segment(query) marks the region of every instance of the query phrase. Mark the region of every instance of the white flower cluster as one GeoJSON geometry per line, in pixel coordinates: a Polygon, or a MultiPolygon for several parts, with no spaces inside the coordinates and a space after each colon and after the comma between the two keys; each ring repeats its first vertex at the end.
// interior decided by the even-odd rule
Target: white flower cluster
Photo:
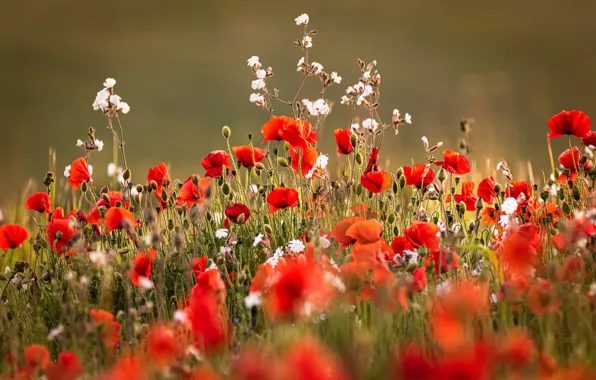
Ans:
{"type": "MultiPolygon", "coordinates": [[[[258,56],[252,56],[247,60],[247,64],[253,71],[255,73],[256,79],[251,82],[251,88],[255,91],[261,91],[266,89],[265,79],[272,74],[272,68],[270,67],[266,70],[263,69],[258,56]]],[[[262,94],[258,93],[252,93],[249,98],[249,101],[261,107],[266,107],[267,104],[265,98],[262,94]]]]}
{"type": "Polygon", "coordinates": [[[328,164],[329,159],[328,155],[323,154],[319,154],[314,165],[313,166],[305,176],[305,178],[310,179],[311,179],[317,169],[321,169],[322,170],[326,168],[328,164]]]}
{"type": "Polygon", "coordinates": [[[302,14],[296,18],[295,19],[296,25],[300,26],[301,25],[307,25],[309,22],[309,18],[308,14],[302,14]]]}
{"type": "Polygon", "coordinates": [[[329,115],[330,109],[327,99],[320,98],[313,102],[307,99],[303,99],[302,102],[312,116],[324,116],[329,115]]]}
{"type": "Polygon", "coordinates": [[[116,83],[116,80],[112,78],[107,78],[103,84],[104,88],[98,92],[94,101],[92,105],[94,110],[100,110],[104,112],[112,107],[124,114],[126,114],[130,111],[130,107],[127,103],[122,101],[121,97],[114,93],[113,89],[116,83]]]}
{"type": "Polygon", "coordinates": [[[362,127],[368,130],[375,131],[378,127],[378,123],[375,119],[371,118],[369,118],[362,121],[362,127]]]}
{"type": "Polygon", "coordinates": [[[404,122],[410,124],[412,123],[412,118],[410,114],[406,113],[403,120],[400,117],[400,112],[398,109],[394,109],[392,115],[392,122],[395,124],[401,124],[404,122]]]}
{"type": "Polygon", "coordinates": [[[93,140],[93,143],[91,147],[87,147],[89,146],[83,141],[79,139],[77,139],[76,145],[77,147],[81,147],[84,149],[93,149],[93,145],[97,150],[98,152],[102,151],[104,146],[104,142],[100,140],[96,139],[93,140]]]}
{"type": "Polygon", "coordinates": [[[288,244],[288,248],[291,252],[296,253],[301,253],[305,250],[306,246],[305,245],[302,241],[298,239],[293,239],[295,240],[291,240],[288,244]]]}

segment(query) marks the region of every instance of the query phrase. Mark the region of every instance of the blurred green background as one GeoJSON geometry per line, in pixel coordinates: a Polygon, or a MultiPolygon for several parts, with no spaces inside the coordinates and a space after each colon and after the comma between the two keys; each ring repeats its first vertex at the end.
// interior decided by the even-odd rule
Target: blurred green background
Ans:
{"type": "MultiPolygon", "coordinates": [[[[185,178],[193,172],[203,173],[199,162],[209,151],[225,147],[219,130],[227,123],[233,130],[233,144],[245,143],[248,131],[257,134],[268,114],[248,102],[253,76],[245,61],[256,54],[264,65],[273,67],[276,75],[267,83],[291,98],[301,77],[294,71],[301,52],[291,44],[302,33],[292,20],[301,13],[309,13],[312,28],[318,30],[310,57],[344,78],[326,93],[336,104],[321,137],[320,149],[333,157],[334,145],[332,129],[349,126],[349,113],[338,101],[347,86],[355,83],[358,75],[357,57],[368,62],[376,58],[383,79],[381,113],[389,120],[393,107],[412,114],[414,125],[401,128],[400,135],[389,139],[382,152],[394,168],[424,157],[419,137],[426,135],[432,143],[443,140],[448,148],[456,148],[459,118],[470,116],[477,120],[471,137],[474,159],[484,163],[479,168],[486,169],[486,159],[507,159],[515,174],[524,159],[532,160],[535,168],[547,167],[546,122],[549,116],[563,109],[578,108],[595,115],[596,78],[593,74],[596,56],[596,2],[547,0],[507,1],[457,0],[378,1],[374,0],[313,1],[127,1],[40,1],[22,0],[3,3],[0,19],[1,72],[0,77],[1,175],[0,203],[20,192],[29,178],[41,181],[48,166],[48,147],[58,150],[58,173],[82,152],[74,143],[85,138],[88,126],[96,127],[98,137],[106,142],[106,149],[92,158],[97,183],[103,184],[111,157],[111,139],[102,114],[92,110],[91,104],[106,77],[117,78],[116,92],[133,108],[123,119],[134,182],[144,182],[147,168],[163,160],[171,165],[174,177],[185,178]]],[[[554,154],[566,144],[558,140],[554,154]]],[[[313,99],[315,91],[303,93],[313,99]]]]}

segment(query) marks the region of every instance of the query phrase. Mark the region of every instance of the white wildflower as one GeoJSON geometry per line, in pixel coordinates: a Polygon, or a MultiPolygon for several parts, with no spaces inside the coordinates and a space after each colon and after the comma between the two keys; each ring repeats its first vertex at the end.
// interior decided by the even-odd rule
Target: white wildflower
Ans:
{"type": "Polygon", "coordinates": [[[231,253],[232,249],[233,248],[229,247],[222,246],[221,248],[220,246],[220,250],[219,254],[222,255],[226,254],[231,253]]]}
{"type": "Polygon", "coordinates": [[[412,122],[412,118],[410,114],[408,113],[406,113],[405,116],[405,122],[409,124],[413,123],[412,122]]]}
{"type": "Polygon", "coordinates": [[[109,101],[112,105],[119,106],[121,101],[121,97],[118,95],[114,94],[109,97],[109,101]]]}
{"type": "Polygon", "coordinates": [[[89,175],[92,175],[93,173],[93,166],[91,165],[87,165],[89,173],[89,175]]]}
{"type": "Polygon", "coordinates": [[[120,102],[116,109],[120,110],[123,114],[126,114],[130,112],[130,106],[125,102],[120,102]]]}
{"type": "Polygon", "coordinates": [[[367,71],[363,73],[362,78],[366,80],[370,78],[370,73],[371,75],[370,71],[367,71]]]}
{"type": "Polygon", "coordinates": [[[260,67],[261,65],[260,61],[258,56],[251,56],[247,61],[248,66],[251,67],[260,67]]]}
{"type": "Polygon", "coordinates": [[[253,247],[255,247],[260,243],[262,242],[264,235],[261,233],[259,233],[259,234],[255,236],[253,243],[253,247]]]}
{"type": "Polygon", "coordinates": [[[257,79],[252,81],[251,88],[254,90],[260,90],[266,87],[265,81],[261,79],[257,79]]]}
{"type": "Polygon", "coordinates": [[[113,78],[107,78],[103,84],[103,86],[107,89],[113,88],[115,86],[116,82],[117,81],[113,78]]]}
{"type": "Polygon", "coordinates": [[[256,93],[252,93],[249,98],[249,101],[258,105],[263,106],[265,101],[265,99],[263,95],[256,93]]]}
{"type": "Polygon", "coordinates": [[[358,123],[352,123],[354,124],[350,124],[352,125],[350,126],[352,130],[358,130],[360,128],[360,124],[358,123]]]}
{"type": "Polygon", "coordinates": [[[109,91],[105,89],[103,89],[96,94],[96,97],[93,103],[93,109],[96,110],[105,109],[109,107],[109,104],[108,99],[110,95],[109,91]]]}
{"type": "Polygon", "coordinates": [[[351,95],[355,93],[356,93],[356,91],[354,87],[350,86],[348,86],[348,87],[345,91],[347,95],[351,95]]]}
{"type": "Polygon", "coordinates": [[[300,253],[304,251],[305,249],[305,245],[302,241],[298,239],[293,239],[295,240],[291,240],[288,245],[288,249],[292,252],[296,253],[300,253]]]}
{"type": "Polygon", "coordinates": [[[189,320],[188,314],[185,311],[181,310],[177,310],[174,312],[173,319],[173,320],[177,322],[182,324],[186,324],[189,320]]]}
{"type": "Polygon", "coordinates": [[[305,61],[305,58],[303,57],[301,57],[298,62],[297,65],[297,71],[299,72],[303,70],[303,67],[302,67],[305,61]]]}
{"type": "Polygon", "coordinates": [[[244,299],[245,306],[250,309],[250,308],[258,306],[261,304],[261,292],[256,291],[258,292],[250,292],[248,296],[244,299]]]}
{"type": "Polygon", "coordinates": [[[323,71],[323,67],[320,63],[316,62],[312,62],[311,65],[311,69],[314,75],[318,74],[323,71]]]}
{"type": "Polygon", "coordinates": [[[69,166],[66,166],[64,172],[64,176],[67,178],[71,177],[70,176],[71,165],[67,165],[69,166]]]}
{"type": "Polygon", "coordinates": [[[374,131],[378,128],[378,125],[377,121],[371,118],[369,118],[362,121],[362,127],[369,130],[374,131]]]}
{"type": "Polygon", "coordinates": [[[491,303],[496,304],[498,301],[498,297],[495,293],[491,293],[490,298],[491,303]]]}
{"type": "Polygon", "coordinates": [[[229,232],[227,229],[223,228],[222,229],[218,229],[215,233],[216,238],[222,239],[227,237],[229,233],[229,232]]]}
{"type": "Polygon", "coordinates": [[[405,252],[404,250],[404,254],[408,259],[408,265],[414,264],[418,264],[419,255],[416,251],[412,251],[406,250],[405,252]]]}
{"type": "Polygon", "coordinates": [[[518,207],[518,203],[516,199],[511,197],[505,199],[501,206],[502,211],[507,215],[511,215],[515,213],[516,212],[518,207]]]}
{"type": "Polygon", "coordinates": [[[316,160],[315,165],[316,166],[322,169],[324,169],[327,167],[329,159],[328,155],[323,154],[319,154],[319,155],[316,160]]]}
{"type": "Polygon", "coordinates": [[[308,48],[312,47],[312,38],[311,36],[305,35],[302,40],[302,43],[303,47],[308,48]]]}
{"type": "Polygon", "coordinates": [[[327,235],[324,235],[320,237],[320,242],[321,246],[323,249],[327,249],[330,245],[331,244],[329,239],[327,239],[327,235]]]}
{"type": "Polygon", "coordinates": [[[309,22],[309,18],[308,14],[302,14],[296,18],[295,19],[296,25],[307,25],[309,22]]]}
{"type": "Polygon", "coordinates": [[[426,136],[424,136],[421,138],[423,145],[424,149],[427,150],[429,149],[429,142],[426,136]]]}
{"type": "Polygon", "coordinates": [[[116,164],[112,162],[108,164],[107,169],[107,174],[110,178],[111,177],[115,176],[118,171],[118,168],[116,164]]]}
{"type": "Polygon", "coordinates": [[[104,142],[100,140],[95,139],[94,142],[94,143],[97,148],[98,152],[102,151],[104,146],[104,142]]]}
{"type": "Polygon", "coordinates": [[[258,69],[260,70],[257,70],[255,74],[256,74],[257,79],[265,79],[266,77],[266,71],[262,69],[258,69]]]}
{"type": "Polygon", "coordinates": [[[350,100],[347,96],[345,96],[345,95],[341,97],[341,102],[339,103],[344,104],[349,104],[350,100]]]}
{"type": "Polygon", "coordinates": [[[50,341],[54,340],[56,338],[63,333],[65,328],[64,327],[61,323],[60,325],[59,325],[55,328],[51,330],[47,336],[47,340],[50,341]]]}
{"type": "Polygon", "coordinates": [[[139,280],[139,285],[142,289],[147,290],[154,288],[154,284],[152,280],[146,277],[140,277],[139,280]]]}
{"type": "Polygon", "coordinates": [[[98,249],[89,253],[89,257],[90,261],[94,263],[97,267],[102,267],[106,264],[107,260],[107,255],[102,251],[98,249]]]}
{"type": "Polygon", "coordinates": [[[337,84],[340,84],[342,80],[342,77],[337,74],[339,73],[335,72],[332,72],[330,77],[333,82],[337,84]]]}
{"type": "Polygon", "coordinates": [[[78,147],[82,147],[84,146],[84,142],[82,140],[78,139],[77,138],[76,146],[78,147]]]}

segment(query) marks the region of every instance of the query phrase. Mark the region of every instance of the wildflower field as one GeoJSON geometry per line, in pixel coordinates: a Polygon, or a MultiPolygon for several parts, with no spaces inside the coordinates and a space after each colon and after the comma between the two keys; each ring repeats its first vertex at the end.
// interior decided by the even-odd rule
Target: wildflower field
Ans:
{"type": "Polygon", "coordinates": [[[389,168],[382,159],[400,130],[414,123],[411,115],[384,111],[380,105],[381,81],[376,62],[357,61],[361,74],[336,103],[326,92],[343,81],[337,72],[329,72],[309,55],[316,32],[309,27],[309,17],[305,13],[294,20],[301,34],[294,44],[302,52],[296,70],[302,81],[293,92],[274,88],[274,72],[255,56],[248,59],[247,79],[252,78],[250,99],[263,114],[263,123],[238,146],[229,143],[234,128],[223,126],[220,146],[202,154],[196,171],[179,180],[170,177],[166,158],[159,158],[146,173],[130,173],[126,153],[126,117],[131,108],[116,92],[116,80],[107,78],[92,105],[103,117],[112,140],[103,144],[92,127],[76,142],[83,152],[62,173],[51,154],[49,173],[39,178],[39,192],[28,193],[20,205],[10,205],[0,233],[0,378],[13,379],[324,379],[596,379],[596,280],[593,274],[596,257],[596,200],[594,196],[596,134],[587,115],[577,109],[544,116],[544,145],[552,164],[542,176],[515,179],[506,162],[499,162],[491,176],[482,176],[470,159],[473,119],[460,121],[458,147],[445,147],[420,135],[426,160],[389,168]],[[93,181],[93,157],[111,150],[114,158],[109,167],[110,184],[93,181]],[[352,116],[343,129],[328,130],[323,127],[334,107],[350,107],[352,116]],[[326,155],[317,148],[318,140],[335,138],[337,151],[326,155]],[[550,147],[553,139],[564,139],[569,148],[559,152],[550,147]],[[320,91],[305,94],[306,81],[318,83],[320,91]]]}

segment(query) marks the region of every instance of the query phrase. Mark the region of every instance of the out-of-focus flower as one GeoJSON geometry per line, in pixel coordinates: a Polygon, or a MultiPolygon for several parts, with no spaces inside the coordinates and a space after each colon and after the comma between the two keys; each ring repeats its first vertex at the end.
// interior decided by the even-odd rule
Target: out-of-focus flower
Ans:
{"type": "Polygon", "coordinates": [[[117,81],[113,78],[107,78],[103,84],[103,86],[107,89],[113,88],[115,86],[116,82],[117,81]]]}
{"type": "Polygon", "coordinates": [[[295,240],[291,240],[288,244],[288,249],[292,252],[297,253],[301,253],[305,250],[306,246],[305,245],[302,241],[298,239],[293,239],[295,240]]]}
{"type": "Polygon", "coordinates": [[[378,124],[376,120],[371,118],[368,118],[362,121],[362,127],[369,130],[374,131],[378,128],[378,124]]]}
{"type": "Polygon", "coordinates": [[[247,65],[253,68],[262,66],[261,65],[261,64],[258,56],[251,56],[247,61],[247,65]]]}
{"type": "Polygon", "coordinates": [[[308,14],[302,14],[296,18],[295,19],[296,25],[307,25],[309,22],[309,18],[308,14]]]}
{"type": "Polygon", "coordinates": [[[223,239],[227,237],[229,233],[230,232],[226,229],[225,228],[221,229],[218,229],[215,233],[216,238],[221,239],[223,239]]]}

